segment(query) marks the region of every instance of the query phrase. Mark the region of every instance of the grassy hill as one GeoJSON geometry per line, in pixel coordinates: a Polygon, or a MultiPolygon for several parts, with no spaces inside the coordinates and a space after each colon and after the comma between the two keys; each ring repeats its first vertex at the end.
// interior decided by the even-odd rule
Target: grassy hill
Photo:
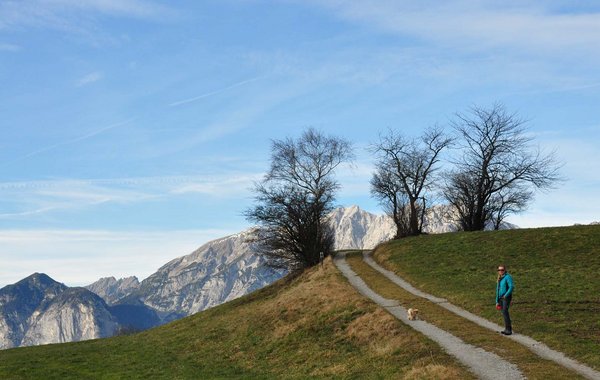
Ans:
{"type": "Polygon", "coordinates": [[[0,379],[34,378],[39,379],[93,379],[150,378],[154,379],[243,378],[299,378],[316,377],[351,378],[401,378],[412,379],[433,378],[474,378],[437,346],[357,294],[328,259],[323,268],[314,268],[293,279],[286,279],[253,294],[198,314],[139,334],[84,342],[22,348],[0,351],[0,379]]]}
{"type": "MultiPolygon", "coordinates": [[[[139,334],[84,342],[23,348],[0,351],[0,379],[137,378],[296,378],[319,377],[344,378],[473,378],[470,374],[437,346],[357,294],[328,259],[325,266],[312,269],[295,278],[287,278],[250,295],[198,314],[139,334]]],[[[501,324],[501,315],[493,308],[497,264],[505,262],[517,285],[512,313],[515,331],[529,335],[599,370],[600,360],[600,226],[571,227],[431,235],[405,239],[383,245],[375,251],[375,258],[426,291],[446,298],[468,310],[501,324]]]]}
{"type": "Polygon", "coordinates": [[[452,302],[474,313],[485,317],[502,325],[502,317],[494,308],[497,265],[504,263],[515,280],[516,288],[511,314],[515,331],[530,336],[600,370],[600,225],[553,228],[527,229],[487,232],[456,233],[415,237],[382,245],[374,253],[375,259],[425,291],[448,299],[452,302]]]}

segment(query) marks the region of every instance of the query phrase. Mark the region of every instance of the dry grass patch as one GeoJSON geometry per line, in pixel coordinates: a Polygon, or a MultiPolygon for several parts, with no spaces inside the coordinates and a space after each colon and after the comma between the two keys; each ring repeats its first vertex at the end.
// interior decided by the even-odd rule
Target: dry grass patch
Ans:
{"type": "Polygon", "coordinates": [[[340,279],[339,275],[330,258],[327,258],[323,267],[313,268],[293,281],[291,285],[280,291],[276,298],[265,304],[266,313],[261,313],[263,319],[274,321],[273,332],[273,338],[282,338],[305,327],[315,323],[332,323],[340,316],[333,311],[352,304],[360,307],[354,310],[354,314],[362,314],[364,308],[369,308],[369,303],[357,294],[351,294],[355,291],[340,279]],[[317,321],[318,317],[329,316],[323,320],[317,321]],[[307,311],[319,311],[317,313],[307,311]]]}
{"type": "Polygon", "coordinates": [[[368,345],[372,351],[376,356],[389,355],[395,351],[404,350],[408,348],[420,350],[426,349],[425,345],[413,334],[408,334],[399,327],[398,322],[395,318],[381,308],[378,308],[372,312],[363,315],[355,319],[347,328],[344,333],[350,338],[363,345],[368,345]]]}
{"type": "Polygon", "coordinates": [[[311,372],[310,376],[318,378],[328,377],[326,378],[335,377],[339,377],[343,374],[346,374],[352,371],[348,368],[348,364],[343,363],[339,363],[333,365],[321,368],[318,368],[311,372]]]}
{"type": "Polygon", "coordinates": [[[406,380],[423,380],[427,379],[446,380],[446,379],[450,380],[461,379],[461,374],[454,369],[449,367],[437,364],[428,364],[424,366],[415,367],[406,373],[403,379],[406,380]]]}

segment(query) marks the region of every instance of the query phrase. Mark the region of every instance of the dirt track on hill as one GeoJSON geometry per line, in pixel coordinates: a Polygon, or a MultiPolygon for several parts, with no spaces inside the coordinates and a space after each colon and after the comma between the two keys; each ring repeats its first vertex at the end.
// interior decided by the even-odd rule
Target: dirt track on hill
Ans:
{"type": "Polygon", "coordinates": [[[335,264],[342,273],[347,277],[349,281],[361,294],[377,303],[401,321],[436,342],[448,352],[466,366],[481,379],[499,380],[510,379],[521,379],[525,378],[518,368],[513,364],[493,353],[486,351],[481,348],[468,344],[455,336],[427,322],[418,320],[410,321],[407,316],[407,310],[398,304],[395,300],[387,299],[370,289],[367,285],[350,267],[345,259],[345,253],[338,253],[334,259],[335,264]]]}
{"type": "MultiPolygon", "coordinates": [[[[401,278],[393,272],[382,267],[371,258],[369,252],[363,252],[363,260],[370,266],[400,287],[416,296],[421,297],[433,302],[455,314],[489,330],[497,332],[503,330],[503,327],[471,313],[450,303],[445,299],[436,297],[427,293],[420,291],[401,278]]],[[[568,357],[564,354],[550,348],[542,343],[522,334],[515,334],[505,337],[519,343],[526,347],[534,353],[544,359],[550,360],[587,378],[593,380],[600,380],[600,373],[595,370],[568,357]]]]}

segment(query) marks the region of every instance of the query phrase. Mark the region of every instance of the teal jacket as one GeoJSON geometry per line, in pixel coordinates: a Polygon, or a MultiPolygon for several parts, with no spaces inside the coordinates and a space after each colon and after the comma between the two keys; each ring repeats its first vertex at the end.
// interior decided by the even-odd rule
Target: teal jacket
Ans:
{"type": "Polygon", "coordinates": [[[497,285],[496,294],[496,304],[499,304],[502,297],[507,297],[512,295],[514,289],[514,285],[512,277],[509,273],[505,273],[505,274],[500,280],[497,285]]]}

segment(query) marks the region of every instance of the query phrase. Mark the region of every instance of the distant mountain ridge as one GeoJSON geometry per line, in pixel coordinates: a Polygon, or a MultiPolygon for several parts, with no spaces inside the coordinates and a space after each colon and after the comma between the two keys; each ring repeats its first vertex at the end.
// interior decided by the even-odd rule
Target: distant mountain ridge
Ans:
{"type": "Polygon", "coordinates": [[[347,249],[371,249],[381,242],[389,240],[393,237],[395,233],[393,221],[385,215],[376,215],[362,210],[357,206],[353,206],[346,208],[338,208],[332,211],[328,216],[328,220],[335,233],[334,250],[347,249]]]}
{"type": "Polygon", "coordinates": [[[195,313],[239,297],[269,284],[282,277],[286,273],[265,266],[265,261],[263,257],[255,254],[254,244],[248,242],[252,229],[209,242],[190,254],[170,261],[142,282],[139,287],[124,299],[128,302],[141,302],[159,311],[164,319],[169,320],[195,313]]]}
{"type": "MultiPolygon", "coordinates": [[[[109,298],[106,302],[136,304],[144,304],[158,311],[164,322],[194,313],[239,297],[269,284],[285,275],[285,271],[279,271],[266,267],[264,258],[256,254],[256,247],[248,241],[253,229],[252,228],[236,234],[208,242],[190,254],[174,259],[166,264],[139,284],[128,288],[131,291],[120,299],[109,298]]],[[[385,215],[376,215],[363,210],[356,206],[344,208],[337,208],[329,214],[328,220],[335,232],[335,249],[373,249],[377,244],[391,239],[395,234],[395,227],[391,219],[385,215]]],[[[437,209],[429,213],[426,219],[426,230],[431,233],[451,231],[455,229],[450,221],[441,218],[445,210],[437,209]]],[[[124,279],[117,281],[113,278],[107,278],[88,286],[99,294],[114,294],[109,288],[125,283],[124,279]]]]}
{"type": "Polygon", "coordinates": [[[122,278],[116,281],[115,277],[110,277],[102,278],[92,284],[85,286],[85,288],[91,291],[104,299],[109,304],[113,304],[139,288],[140,284],[138,278],[134,276],[130,276],[132,277],[122,278]]]}
{"type": "MultiPolygon", "coordinates": [[[[331,212],[328,218],[335,232],[335,249],[371,249],[383,242],[393,239],[396,233],[396,227],[391,217],[384,214],[378,215],[362,210],[357,206],[342,208],[338,208],[331,212]]],[[[453,232],[459,230],[453,218],[451,209],[447,206],[435,206],[427,210],[423,223],[423,232],[431,234],[453,232]]],[[[505,224],[504,228],[513,228],[517,226],[505,224]]]]}

